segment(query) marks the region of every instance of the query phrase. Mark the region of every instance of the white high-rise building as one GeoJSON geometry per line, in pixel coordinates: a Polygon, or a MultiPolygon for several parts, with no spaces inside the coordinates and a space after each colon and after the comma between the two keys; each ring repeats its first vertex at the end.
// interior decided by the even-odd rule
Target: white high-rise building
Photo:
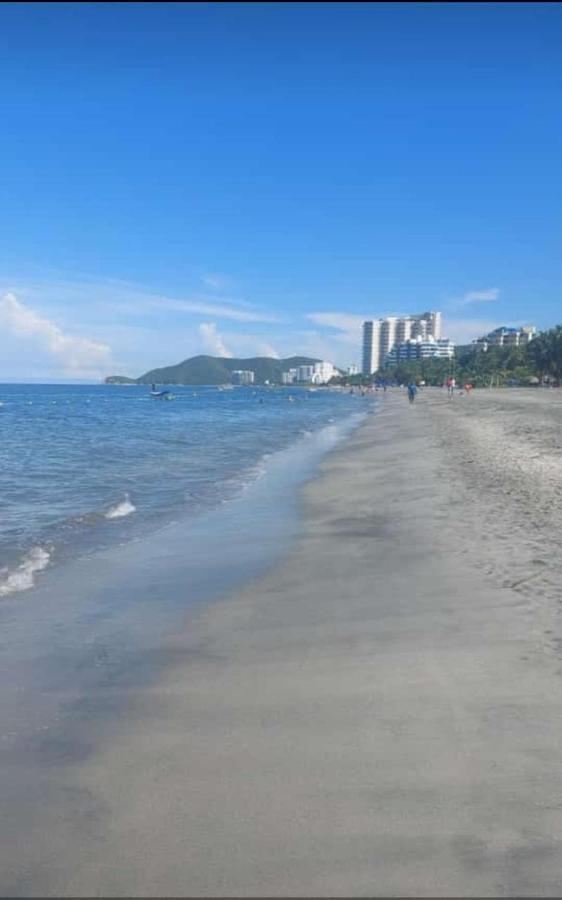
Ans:
{"type": "Polygon", "coordinates": [[[430,333],[436,341],[440,340],[442,336],[442,313],[439,311],[433,311],[428,314],[430,319],[430,333]]]}
{"type": "Polygon", "coordinates": [[[397,317],[387,317],[381,321],[380,336],[379,365],[383,365],[386,357],[396,342],[396,334],[398,319],[397,317]]]}
{"type": "Polygon", "coordinates": [[[314,372],[314,365],[303,365],[298,367],[298,382],[311,382],[314,372]]]}
{"type": "Polygon", "coordinates": [[[401,343],[411,338],[413,321],[411,317],[408,316],[397,320],[396,331],[395,337],[396,343],[401,343]]]}
{"type": "Polygon", "coordinates": [[[389,317],[382,319],[365,321],[363,325],[363,346],[362,373],[369,376],[384,366],[388,356],[396,345],[402,345],[411,339],[426,341],[440,341],[442,334],[442,313],[437,311],[428,311],[421,314],[401,317],[389,317]]]}
{"type": "Polygon", "coordinates": [[[233,370],[231,373],[231,380],[233,384],[238,385],[244,385],[253,384],[255,380],[255,375],[254,371],[250,370],[233,370]]]}
{"type": "Polygon", "coordinates": [[[380,359],[380,320],[374,320],[372,321],[365,321],[363,325],[363,343],[362,366],[362,374],[369,375],[378,370],[380,359]]]}

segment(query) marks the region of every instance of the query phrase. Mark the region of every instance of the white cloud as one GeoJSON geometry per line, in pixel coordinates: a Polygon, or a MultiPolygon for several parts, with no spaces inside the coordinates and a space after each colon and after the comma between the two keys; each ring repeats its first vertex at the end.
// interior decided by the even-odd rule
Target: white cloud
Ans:
{"type": "Polygon", "coordinates": [[[299,345],[304,354],[328,360],[341,366],[359,362],[361,354],[362,334],[362,324],[369,316],[339,312],[320,312],[307,314],[306,318],[315,324],[328,330],[302,332],[299,345]]]}
{"type": "Polygon", "coordinates": [[[12,292],[4,295],[0,302],[0,324],[9,334],[38,346],[59,363],[65,375],[79,377],[97,377],[106,373],[111,361],[111,353],[109,345],[80,336],[65,333],[56,323],[40,315],[19,301],[12,292]]]}
{"type": "Polygon", "coordinates": [[[448,304],[450,308],[461,307],[476,303],[489,302],[494,302],[499,298],[500,290],[499,288],[488,288],[486,289],[466,291],[462,296],[454,298],[448,304]]]}
{"type": "Polygon", "coordinates": [[[199,332],[203,341],[204,346],[207,351],[213,355],[225,358],[234,356],[226,347],[221,336],[217,333],[217,328],[215,323],[201,323],[199,326],[199,332]]]}
{"type": "Polygon", "coordinates": [[[280,355],[278,351],[267,341],[259,341],[257,348],[257,355],[261,356],[265,356],[270,358],[279,359],[280,355]]]}
{"type": "Polygon", "coordinates": [[[89,315],[103,316],[124,314],[128,317],[137,316],[147,316],[161,312],[173,312],[213,317],[242,322],[262,322],[269,323],[282,321],[277,315],[265,312],[238,298],[221,296],[218,304],[215,299],[197,294],[186,297],[169,297],[133,283],[111,279],[97,280],[85,278],[79,280],[41,281],[21,281],[17,279],[9,285],[9,289],[17,290],[17,294],[34,303],[47,304],[60,308],[71,306],[73,310],[79,307],[87,311],[89,315]]]}
{"type": "Polygon", "coordinates": [[[278,317],[255,310],[238,308],[221,304],[210,303],[205,300],[194,298],[186,300],[179,300],[167,297],[146,295],[136,301],[134,309],[139,310],[139,303],[142,304],[140,311],[156,310],[182,312],[203,315],[211,315],[220,318],[243,322],[279,322],[278,317]]]}
{"type": "Polygon", "coordinates": [[[460,318],[456,319],[447,317],[445,324],[445,329],[447,336],[457,344],[468,344],[473,340],[488,333],[504,324],[503,322],[490,319],[466,319],[460,318]]]}
{"type": "Polygon", "coordinates": [[[334,365],[343,367],[360,359],[361,345],[361,339],[356,333],[354,337],[341,333],[334,334],[330,332],[315,330],[304,330],[293,333],[291,340],[291,344],[283,354],[283,356],[298,354],[332,362],[334,365]]]}
{"type": "MultiPolygon", "coordinates": [[[[220,336],[223,344],[229,349],[229,355],[239,358],[246,358],[258,356],[263,356],[271,358],[280,358],[286,354],[272,344],[268,338],[262,334],[251,333],[231,330],[227,331],[221,331],[220,336]]],[[[290,352],[285,355],[294,355],[294,340],[292,340],[290,347],[290,352]]]]}
{"type": "Polygon", "coordinates": [[[484,290],[467,292],[463,298],[465,303],[484,302],[489,302],[497,300],[500,292],[498,288],[491,288],[484,290]]]}
{"type": "Polygon", "coordinates": [[[306,318],[317,324],[332,328],[347,333],[359,333],[364,322],[367,317],[353,314],[334,312],[329,312],[325,313],[313,313],[307,314],[306,318]]]}

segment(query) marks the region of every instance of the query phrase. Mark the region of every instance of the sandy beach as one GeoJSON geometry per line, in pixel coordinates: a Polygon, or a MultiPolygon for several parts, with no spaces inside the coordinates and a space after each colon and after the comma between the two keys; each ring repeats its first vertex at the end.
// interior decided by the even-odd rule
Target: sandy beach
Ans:
{"type": "Polygon", "coordinates": [[[502,896],[559,894],[562,883],[562,561],[559,550],[562,515],[562,391],[482,391],[448,400],[443,390],[423,391],[410,409],[403,391],[388,391],[378,411],[324,465],[302,494],[302,533],[287,558],[252,585],[195,615],[167,644],[165,674],[134,696],[118,727],[87,759],[50,767],[50,803],[39,797],[31,828],[2,849],[2,895],[117,896],[502,896]]]}

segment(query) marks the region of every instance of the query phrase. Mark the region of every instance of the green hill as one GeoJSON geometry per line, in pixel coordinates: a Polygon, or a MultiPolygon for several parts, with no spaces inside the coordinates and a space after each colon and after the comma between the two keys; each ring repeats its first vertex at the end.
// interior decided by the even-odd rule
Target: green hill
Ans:
{"type": "Polygon", "coordinates": [[[262,384],[266,381],[280,383],[282,373],[302,365],[311,365],[319,360],[302,356],[279,359],[260,357],[245,359],[213,357],[201,355],[186,360],[176,365],[151,370],[137,379],[128,379],[122,376],[109,376],[104,382],[113,384],[126,383],[170,385],[217,385],[230,383],[232,370],[252,370],[255,374],[255,384],[262,384]]]}
{"type": "Polygon", "coordinates": [[[104,381],[105,384],[135,384],[137,383],[136,379],[130,378],[129,377],[116,375],[117,376],[108,376],[104,381]]]}

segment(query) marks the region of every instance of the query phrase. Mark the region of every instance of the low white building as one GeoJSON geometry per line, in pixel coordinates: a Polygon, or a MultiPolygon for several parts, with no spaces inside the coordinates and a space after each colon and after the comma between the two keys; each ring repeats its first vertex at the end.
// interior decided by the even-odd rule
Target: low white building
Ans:
{"type": "Polygon", "coordinates": [[[417,338],[408,340],[395,344],[387,355],[385,361],[385,365],[392,365],[409,360],[430,359],[453,359],[455,351],[455,345],[450,339],[444,338],[436,339],[431,337],[425,338],[418,336],[417,338]]]}
{"type": "Polygon", "coordinates": [[[480,338],[473,342],[482,349],[487,350],[488,346],[524,346],[530,342],[536,335],[536,328],[531,325],[519,328],[502,326],[496,329],[485,336],[480,338]]]}

